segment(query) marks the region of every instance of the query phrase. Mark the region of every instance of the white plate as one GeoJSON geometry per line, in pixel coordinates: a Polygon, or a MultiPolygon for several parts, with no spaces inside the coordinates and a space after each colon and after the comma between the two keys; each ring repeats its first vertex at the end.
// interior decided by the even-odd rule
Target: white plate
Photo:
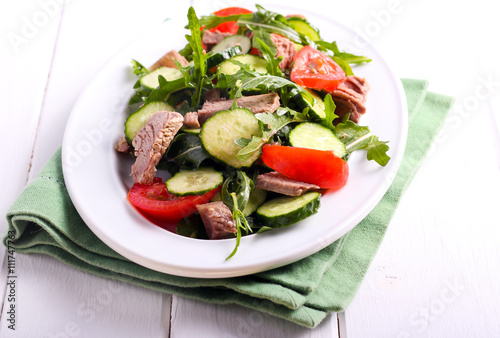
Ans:
{"type": "MultiPolygon", "coordinates": [[[[325,40],[338,41],[343,48],[350,47],[348,51],[369,56],[374,60],[369,64],[355,68],[355,74],[366,77],[372,88],[368,95],[367,113],[359,123],[368,126],[382,140],[388,140],[392,159],[386,167],[381,167],[372,161],[366,161],[364,152],[354,153],[349,160],[350,176],[347,185],[337,192],[329,193],[322,197],[320,210],[317,214],[295,225],[261,234],[244,237],[236,255],[228,261],[224,261],[234,247],[235,239],[213,241],[192,239],[177,235],[152,224],[135,211],[126,199],[127,193],[133,183],[129,176],[131,160],[114,152],[114,145],[123,132],[123,124],[126,117],[127,101],[133,92],[131,88],[136,80],[130,69],[130,60],[134,58],[146,65],[152,64],[167,51],[173,48],[180,49],[186,44],[182,28],[187,22],[176,20],[168,21],[146,36],[132,43],[114,57],[103,69],[81,96],[75,105],[68,123],[63,142],[63,167],[65,179],[70,196],[80,215],[92,231],[112,249],[134,262],[157,271],[181,276],[211,278],[231,277],[254,273],[281,266],[303,258],[321,249],[339,238],[350,230],[369,213],[384,195],[396,173],[403,155],[407,131],[407,113],[405,96],[400,82],[393,74],[378,52],[368,45],[362,50],[351,47],[358,41],[354,32],[330,20],[314,14],[308,14],[309,20],[319,27],[325,40]]],[[[271,7],[282,13],[294,13],[298,10],[271,7]]]]}

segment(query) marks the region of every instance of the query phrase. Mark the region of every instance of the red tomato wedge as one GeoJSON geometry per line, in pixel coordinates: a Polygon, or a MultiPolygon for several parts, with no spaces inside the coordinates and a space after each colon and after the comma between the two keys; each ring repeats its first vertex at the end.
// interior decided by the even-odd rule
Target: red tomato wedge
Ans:
{"type": "Polygon", "coordinates": [[[168,193],[165,183],[159,178],[156,177],[153,184],[134,184],[128,194],[128,199],[131,204],[148,216],[167,222],[176,223],[182,219],[191,215],[197,210],[195,205],[207,203],[220,191],[220,187],[210,191],[203,195],[177,197],[168,193]]]}
{"type": "Polygon", "coordinates": [[[282,174],[294,180],[314,184],[324,189],[333,188],[337,189],[343,187],[347,182],[349,171],[347,162],[330,151],[319,150],[304,148],[275,145],[265,145],[262,150],[262,160],[268,166],[282,174]]]}
{"type": "Polygon", "coordinates": [[[336,89],[340,83],[346,76],[342,68],[328,56],[310,46],[305,46],[293,57],[294,63],[290,76],[292,81],[303,87],[319,90],[332,91],[336,89]]]}
{"type": "MultiPolygon", "coordinates": [[[[245,14],[251,14],[252,11],[239,7],[229,7],[215,12],[213,13],[217,16],[223,17],[232,15],[245,14]]],[[[227,33],[236,34],[238,30],[239,26],[233,21],[229,21],[231,22],[226,22],[218,25],[218,26],[209,30],[214,31],[218,31],[223,33],[227,33]]]]}

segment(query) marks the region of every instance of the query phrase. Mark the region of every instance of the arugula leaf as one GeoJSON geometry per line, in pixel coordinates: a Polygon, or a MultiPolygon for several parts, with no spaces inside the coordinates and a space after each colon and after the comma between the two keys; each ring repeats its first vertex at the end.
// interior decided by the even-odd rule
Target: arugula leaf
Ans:
{"type": "MultiPolygon", "coordinates": [[[[195,107],[200,104],[203,82],[207,72],[207,67],[206,62],[207,56],[205,55],[201,40],[200,23],[193,7],[190,7],[188,11],[188,26],[191,32],[191,35],[186,35],[186,38],[190,45],[193,51],[194,70],[191,79],[191,81],[194,85],[195,90],[192,99],[191,105],[195,107]]],[[[182,74],[186,76],[186,72],[182,74]]]]}
{"type": "Polygon", "coordinates": [[[181,133],[174,138],[168,150],[168,159],[176,163],[180,168],[191,169],[197,169],[203,161],[210,158],[209,154],[205,150],[202,146],[202,143],[199,137],[195,135],[185,133],[181,133]]]}
{"type": "MultiPolygon", "coordinates": [[[[239,87],[235,92],[231,91],[231,98],[237,98],[241,97],[244,90],[255,88],[261,89],[263,92],[267,92],[276,91],[279,89],[289,87],[296,89],[299,93],[304,92],[307,97],[312,101],[315,101],[310,94],[301,87],[293,82],[285,78],[277,76],[267,75],[260,76],[246,79],[239,87]]],[[[237,105],[235,100],[232,108],[236,108],[237,105]]]]}
{"type": "Polygon", "coordinates": [[[217,83],[214,87],[224,90],[228,90],[226,89],[231,87],[230,92],[234,98],[234,93],[236,92],[243,81],[250,78],[260,77],[262,75],[249,67],[251,66],[242,63],[236,60],[229,60],[231,62],[239,67],[238,71],[234,74],[228,75],[218,72],[217,77],[217,83]]]}
{"type": "Polygon", "coordinates": [[[273,52],[270,47],[273,46],[275,50],[276,47],[269,34],[263,33],[262,38],[266,35],[269,36],[269,41],[264,42],[258,37],[254,36],[254,41],[256,41],[258,45],[259,49],[262,53],[262,55],[267,62],[266,68],[269,74],[273,76],[283,76],[283,74],[279,67],[279,65],[283,59],[283,56],[275,57],[276,51],[273,52]]]}
{"type": "Polygon", "coordinates": [[[130,98],[129,102],[129,106],[130,105],[137,103],[143,102],[145,98],[149,95],[149,91],[142,88],[140,81],[141,77],[145,75],[149,73],[149,72],[146,67],[145,67],[139,62],[133,59],[132,59],[131,63],[132,63],[133,72],[134,74],[139,76],[139,78],[135,83],[133,87],[135,91],[134,95],[130,98]]]}
{"type": "Polygon", "coordinates": [[[156,89],[152,90],[150,94],[144,99],[145,103],[161,101],[166,101],[168,98],[171,92],[179,90],[183,88],[182,84],[177,81],[168,81],[161,75],[159,75],[158,78],[159,85],[156,89]]]}
{"type": "Polygon", "coordinates": [[[132,60],[132,65],[134,74],[141,76],[142,76],[149,73],[148,69],[145,67],[139,62],[133,59],[132,60]]]}
{"type": "Polygon", "coordinates": [[[246,206],[250,197],[250,195],[254,188],[254,184],[252,180],[246,175],[246,173],[240,170],[235,171],[224,181],[221,192],[221,198],[223,202],[231,208],[234,206],[233,201],[231,194],[234,193],[236,197],[237,201],[237,205],[243,210],[246,206]]]}
{"type": "Polygon", "coordinates": [[[187,61],[192,61],[193,50],[190,44],[188,43],[185,47],[180,50],[179,49],[179,54],[184,57],[185,57],[187,61]]]}
{"type": "Polygon", "coordinates": [[[325,107],[325,112],[326,116],[325,120],[322,121],[321,125],[322,125],[331,130],[335,132],[335,126],[333,125],[333,121],[338,117],[335,113],[336,106],[330,94],[327,94],[324,99],[325,107]]]}
{"type": "Polygon", "coordinates": [[[351,67],[348,62],[347,62],[341,58],[336,56],[331,56],[331,57],[342,69],[345,73],[347,77],[348,76],[354,75],[354,73],[351,67]]]}
{"type": "Polygon", "coordinates": [[[367,150],[367,160],[373,160],[382,166],[384,166],[389,162],[390,158],[387,154],[389,147],[385,141],[380,141],[377,136],[371,133],[368,127],[364,126],[360,126],[351,121],[346,121],[346,122],[338,124],[335,129],[335,133],[345,145],[348,155],[354,151],[365,149],[367,150]]]}
{"type": "Polygon", "coordinates": [[[236,242],[235,247],[231,253],[226,259],[227,260],[235,255],[240,244],[242,233],[241,233],[243,229],[247,234],[253,232],[253,231],[245,217],[242,212],[243,208],[238,205],[238,201],[235,193],[231,193],[230,195],[233,201],[232,214],[233,219],[235,222],[237,233],[236,238],[236,242]]]}
{"type": "Polygon", "coordinates": [[[333,55],[341,59],[350,64],[356,64],[363,63],[367,62],[367,63],[372,61],[371,59],[365,56],[360,56],[345,52],[341,52],[338,47],[336,41],[329,43],[325,41],[320,40],[315,42],[320,50],[325,50],[333,52],[333,55]]]}
{"type": "Polygon", "coordinates": [[[273,135],[274,135],[281,129],[295,120],[286,115],[281,115],[269,113],[259,113],[255,115],[258,120],[262,122],[261,126],[262,130],[262,137],[252,136],[251,139],[240,138],[236,139],[235,143],[244,147],[236,154],[238,159],[244,161],[251,157],[255,152],[260,151],[263,145],[267,143],[273,135]]]}
{"type": "Polygon", "coordinates": [[[312,40],[304,35],[299,33],[293,29],[283,15],[270,11],[265,10],[262,6],[256,4],[257,10],[250,16],[241,16],[237,22],[238,25],[245,25],[252,30],[259,28],[270,33],[276,33],[288,38],[294,42],[304,44],[311,44],[312,40]]]}

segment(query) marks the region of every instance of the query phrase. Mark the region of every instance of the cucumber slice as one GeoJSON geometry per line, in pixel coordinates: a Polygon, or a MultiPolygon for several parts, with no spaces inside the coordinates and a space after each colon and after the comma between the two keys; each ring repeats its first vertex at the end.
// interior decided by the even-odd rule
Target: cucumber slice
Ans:
{"type": "Polygon", "coordinates": [[[199,135],[201,131],[201,128],[188,129],[182,128],[180,129],[185,133],[195,135],[199,135]]]}
{"type": "Polygon", "coordinates": [[[246,54],[250,51],[252,44],[251,39],[244,35],[232,35],[225,38],[219,43],[212,48],[211,52],[218,53],[231,47],[238,46],[242,49],[238,54],[246,54]]]}
{"type": "Polygon", "coordinates": [[[289,134],[289,141],[292,146],[320,150],[332,150],[336,156],[343,157],[346,153],[346,147],[338,137],[329,129],[319,124],[308,122],[304,122],[295,127],[289,134]]]}
{"type": "Polygon", "coordinates": [[[294,197],[280,197],[269,201],[261,205],[257,210],[257,217],[266,225],[274,228],[277,227],[281,227],[296,223],[316,213],[319,208],[321,194],[317,192],[309,192],[300,196],[294,197]]]}
{"type": "Polygon", "coordinates": [[[309,115],[313,120],[322,121],[326,118],[325,107],[324,101],[321,98],[314,90],[308,89],[304,89],[309,92],[314,99],[314,102],[303,92],[295,96],[294,99],[298,106],[302,109],[309,108],[309,115]]]}
{"type": "Polygon", "coordinates": [[[168,192],[177,196],[198,195],[202,195],[216,188],[223,183],[223,174],[212,168],[199,168],[192,171],[182,171],[177,173],[166,182],[168,192]]]}
{"type": "Polygon", "coordinates": [[[288,22],[292,27],[294,29],[299,33],[303,34],[307,36],[314,41],[319,40],[320,40],[320,36],[319,31],[316,27],[312,26],[309,22],[301,18],[297,17],[290,17],[289,19],[288,17],[288,22]]]}
{"type": "Polygon", "coordinates": [[[257,210],[259,206],[263,204],[265,202],[267,195],[267,191],[262,189],[255,189],[250,195],[249,199],[246,206],[245,207],[242,211],[242,212],[245,217],[248,216],[257,210]]]}
{"type": "Polygon", "coordinates": [[[236,56],[220,64],[218,71],[223,74],[228,75],[232,75],[236,73],[240,68],[239,66],[231,62],[233,60],[240,62],[243,64],[247,65],[252,69],[256,71],[261,74],[267,74],[267,61],[260,57],[251,54],[242,55],[236,56]]]}
{"type": "Polygon", "coordinates": [[[233,46],[216,53],[211,52],[206,61],[207,63],[207,68],[210,69],[216,66],[225,61],[230,59],[235,56],[241,54],[242,47],[238,46],[233,46]]]}
{"type": "Polygon", "coordinates": [[[161,67],[147,74],[140,79],[140,82],[143,88],[153,90],[159,86],[158,76],[161,75],[168,81],[173,81],[177,80],[182,79],[181,83],[184,81],[182,72],[175,68],[165,67],[161,67]]]}
{"type": "Polygon", "coordinates": [[[171,106],[164,102],[151,102],[146,104],[139,109],[128,117],[125,123],[125,136],[130,144],[134,138],[139,130],[143,127],[151,116],[157,112],[162,111],[175,111],[171,106]]]}
{"type": "Polygon", "coordinates": [[[248,167],[260,156],[259,152],[255,152],[251,157],[245,160],[238,159],[236,155],[243,148],[233,142],[240,137],[250,139],[254,136],[262,136],[261,128],[259,126],[259,122],[253,113],[246,109],[240,108],[231,110],[218,112],[204,123],[200,135],[201,140],[204,147],[210,155],[235,168],[248,167]]]}

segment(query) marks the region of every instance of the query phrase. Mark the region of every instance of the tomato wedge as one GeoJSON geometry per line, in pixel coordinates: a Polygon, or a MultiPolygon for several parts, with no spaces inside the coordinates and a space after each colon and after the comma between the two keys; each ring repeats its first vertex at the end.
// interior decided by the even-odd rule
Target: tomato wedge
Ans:
{"type": "Polygon", "coordinates": [[[319,150],[304,148],[275,145],[265,145],[262,150],[262,159],[266,165],[286,176],[294,180],[314,184],[324,189],[333,188],[337,189],[343,187],[347,181],[349,172],[347,162],[330,151],[319,150]]]}
{"type": "Polygon", "coordinates": [[[290,76],[292,81],[303,87],[319,90],[324,90],[330,92],[336,89],[340,83],[346,76],[342,68],[328,56],[314,48],[310,46],[305,46],[293,57],[294,63],[290,76]]]}
{"type": "Polygon", "coordinates": [[[191,215],[197,210],[195,205],[207,203],[220,191],[220,187],[210,191],[203,195],[178,197],[169,194],[165,185],[160,178],[155,178],[154,184],[134,184],[130,190],[128,195],[128,199],[131,204],[148,216],[167,222],[176,223],[182,219],[191,215]]]}
{"type": "MultiPolygon", "coordinates": [[[[217,16],[223,17],[228,16],[242,14],[251,14],[252,11],[239,7],[228,7],[215,12],[213,13],[217,16]]],[[[223,33],[227,33],[236,34],[239,28],[235,21],[230,21],[218,25],[218,26],[209,30],[214,31],[218,31],[223,33]]]]}

